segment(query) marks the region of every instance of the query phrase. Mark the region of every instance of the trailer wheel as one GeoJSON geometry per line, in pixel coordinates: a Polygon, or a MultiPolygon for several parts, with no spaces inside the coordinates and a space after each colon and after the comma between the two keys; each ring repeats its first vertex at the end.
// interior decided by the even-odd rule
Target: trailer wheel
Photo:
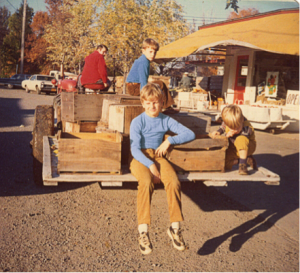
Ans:
{"type": "Polygon", "coordinates": [[[53,106],[49,105],[38,105],[35,110],[33,130],[32,148],[33,160],[33,170],[34,182],[39,186],[43,185],[42,171],[43,159],[43,136],[54,136],[54,111],[53,106]]]}

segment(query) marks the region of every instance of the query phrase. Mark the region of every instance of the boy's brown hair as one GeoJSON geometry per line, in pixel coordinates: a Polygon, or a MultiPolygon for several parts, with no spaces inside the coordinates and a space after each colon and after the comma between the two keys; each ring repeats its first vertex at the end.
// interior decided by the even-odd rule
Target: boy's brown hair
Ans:
{"type": "Polygon", "coordinates": [[[221,116],[226,126],[228,126],[230,129],[237,130],[241,127],[244,121],[244,117],[242,113],[242,111],[240,107],[236,105],[229,105],[224,108],[223,108],[221,116]]]}
{"type": "Polygon", "coordinates": [[[149,47],[150,47],[156,51],[160,50],[159,49],[159,45],[155,40],[151,38],[148,38],[144,40],[142,46],[143,49],[145,49],[149,47]]]}
{"type": "Polygon", "coordinates": [[[147,83],[142,89],[140,93],[140,99],[142,103],[144,100],[148,100],[149,97],[154,97],[160,100],[164,101],[164,93],[157,84],[153,83],[147,83]]]}

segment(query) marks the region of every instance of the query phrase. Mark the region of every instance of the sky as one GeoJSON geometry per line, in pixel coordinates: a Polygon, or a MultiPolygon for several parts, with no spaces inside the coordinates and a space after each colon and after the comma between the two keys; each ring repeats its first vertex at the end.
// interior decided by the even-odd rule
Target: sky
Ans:
{"type": "MultiPolygon", "coordinates": [[[[183,6],[184,12],[184,17],[188,23],[195,24],[195,27],[201,26],[203,24],[203,20],[205,20],[205,24],[208,24],[226,20],[230,13],[234,10],[230,8],[225,11],[226,0],[174,0],[183,6]]],[[[261,13],[266,12],[273,10],[283,9],[290,8],[299,8],[299,0],[238,0],[238,5],[240,9],[255,8],[261,13]]],[[[0,0],[0,6],[6,6],[12,14],[20,7],[22,0],[0,0]]],[[[46,6],[44,0],[27,0],[27,4],[34,9],[34,12],[41,11],[47,11],[46,6]]]]}

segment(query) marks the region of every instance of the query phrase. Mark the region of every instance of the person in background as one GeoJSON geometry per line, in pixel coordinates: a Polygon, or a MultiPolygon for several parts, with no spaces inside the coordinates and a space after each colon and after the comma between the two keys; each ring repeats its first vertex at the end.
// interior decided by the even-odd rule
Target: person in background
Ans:
{"type": "Polygon", "coordinates": [[[191,79],[188,75],[188,72],[185,72],[183,75],[183,76],[181,80],[181,82],[183,89],[188,90],[190,89],[191,83],[191,79]]]}
{"type": "Polygon", "coordinates": [[[85,63],[80,81],[81,85],[85,87],[86,88],[93,89],[96,94],[96,90],[107,91],[109,88],[111,84],[107,76],[107,69],[106,64],[104,59],[106,54],[107,54],[108,50],[107,46],[100,44],[102,45],[98,45],[96,50],[85,58],[85,63]]]}

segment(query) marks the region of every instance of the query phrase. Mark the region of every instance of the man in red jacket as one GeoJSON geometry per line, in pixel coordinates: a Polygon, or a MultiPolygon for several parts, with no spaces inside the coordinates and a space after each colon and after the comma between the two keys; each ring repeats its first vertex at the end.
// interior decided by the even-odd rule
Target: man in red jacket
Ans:
{"type": "Polygon", "coordinates": [[[109,88],[111,84],[107,76],[107,69],[106,64],[104,58],[108,51],[108,48],[104,45],[98,45],[96,50],[85,58],[85,63],[81,79],[81,85],[87,88],[95,90],[107,91],[109,88]]]}

